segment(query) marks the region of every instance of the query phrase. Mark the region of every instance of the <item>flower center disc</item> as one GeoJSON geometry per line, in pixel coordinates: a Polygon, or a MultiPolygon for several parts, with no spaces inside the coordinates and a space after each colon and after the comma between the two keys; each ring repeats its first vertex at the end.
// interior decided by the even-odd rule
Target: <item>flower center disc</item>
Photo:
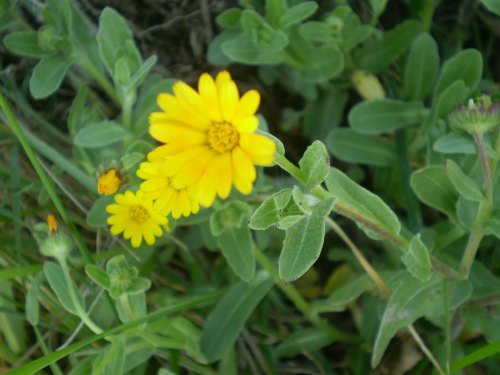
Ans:
{"type": "Polygon", "coordinates": [[[136,206],[131,206],[130,211],[130,215],[132,220],[139,224],[143,224],[149,217],[149,214],[147,210],[143,207],[139,205],[134,205],[136,206]]]}
{"type": "Polygon", "coordinates": [[[239,135],[238,133],[232,124],[225,122],[215,122],[210,125],[208,132],[208,142],[211,148],[215,151],[219,153],[224,153],[232,150],[236,146],[239,141],[239,135]]]}

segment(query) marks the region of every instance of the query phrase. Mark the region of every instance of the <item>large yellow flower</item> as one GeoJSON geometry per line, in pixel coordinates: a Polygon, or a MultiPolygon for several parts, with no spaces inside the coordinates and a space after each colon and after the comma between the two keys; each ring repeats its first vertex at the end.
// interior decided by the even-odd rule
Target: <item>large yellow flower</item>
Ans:
{"type": "Polygon", "coordinates": [[[137,176],[145,180],[140,187],[141,191],[155,201],[154,205],[162,215],[166,215],[171,214],[174,219],[178,218],[182,215],[188,217],[191,213],[196,214],[199,210],[199,204],[193,197],[190,186],[180,189],[176,189],[171,183],[171,179],[165,171],[163,160],[155,160],[141,163],[140,167],[137,171],[137,176]]]}
{"type": "Polygon", "coordinates": [[[177,82],[173,88],[174,95],[162,94],[158,95],[158,103],[163,112],[152,113],[149,119],[151,136],[164,144],[150,154],[150,160],[163,159],[164,169],[170,178],[172,186],[180,190],[192,185],[195,196],[202,206],[211,206],[217,194],[222,199],[227,198],[233,185],[243,194],[250,194],[256,175],[255,165],[271,165],[274,159],[275,145],[272,140],[262,135],[254,134],[258,126],[258,119],[255,115],[260,101],[260,94],[255,90],[250,90],[240,98],[237,86],[227,71],[223,71],[214,79],[206,73],[201,76],[198,83],[198,92],[183,82],[177,82]]]}
{"type": "Polygon", "coordinates": [[[140,246],[143,238],[150,245],[154,244],[155,237],[159,237],[164,233],[161,226],[168,225],[167,218],[159,213],[153,205],[153,201],[140,190],[135,194],[127,190],[124,194],[117,194],[115,197],[116,204],[111,204],[106,207],[106,211],[112,215],[106,220],[111,226],[111,234],[116,235],[123,233],[124,239],[131,239],[132,247],[136,248],[140,246]]]}

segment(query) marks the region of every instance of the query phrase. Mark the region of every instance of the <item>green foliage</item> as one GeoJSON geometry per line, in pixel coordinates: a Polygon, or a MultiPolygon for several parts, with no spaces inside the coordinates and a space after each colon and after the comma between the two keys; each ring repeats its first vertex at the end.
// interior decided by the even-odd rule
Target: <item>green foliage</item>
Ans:
{"type": "Polygon", "coordinates": [[[358,374],[375,373],[499,373],[496,357],[499,351],[498,304],[500,285],[497,250],[500,230],[500,133],[496,122],[482,135],[457,132],[451,121],[459,111],[468,111],[468,120],[481,122],[484,115],[497,117],[498,71],[493,67],[498,5],[488,0],[448,7],[441,1],[404,1],[395,8],[386,0],[325,2],[301,0],[240,0],[231,7],[181,2],[159,22],[149,16],[159,12],[149,1],[138,7],[90,8],[72,0],[49,0],[41,3],[0,0],[0,29],[3,46],[0,81],[1,138],[0,185],[4,198],[0,203],[0,359],[3,370],[13,374],[43,373],[48,365],[54,374],[201,374],[286,373],[293,367],[305,372],[358,374]],[[149,220],[151,211],[160,212],[177,200],[186,206],[214,187],[217,195],[211,207],[200,206],[196,214],[169,220],[153,243],[131,251],[129,241],[137,229],[125,222],[143,223],[153,234],[159,231],[149,220]],[[98,197],[96,176],[113,167],[120,172],[120,191],[141,189],[155,204],[125,203],[130,217],[110,219],[106,207],[115,201],[116,195],[98,197]],[[214,76],[226,68],[238,86],[239,99],[252,88],[260,91],[260,103],[251,94],[235,106],[234,93],[219,77],[217,94],[210,85],[199,85],[198,94],[174,83],[181,79],[193,87],[203,70],[214,76]],[[277,145],[273,160],[252,144],[245,147],[243,133],[258,124],[255,134],[266,136],[277,145]],[[214,140],[225,137],[213,129],[221,124],[236,135],[232,152],[209,151],[214,140]],[[160,143],[147,134],[153,121],[164,130],[160,143]],[[201,176],[185,188],[179,175],[192,172],[201,176]],[[144,183],[138,168],[157,176],[144,183]],[[211,173],[213,186],[196,185],[211,173]],[[261,114],[248,113],[258,103],[261,114]],[[230,179],[231,186],[219,185],[219,180],[230,179]],[[53,214],[58,225],[45,219],[53,214]],[[417,346],[422,355],[410,356],[417,346]],[[484,106],[471,106],[470,98],[484,106]]]}

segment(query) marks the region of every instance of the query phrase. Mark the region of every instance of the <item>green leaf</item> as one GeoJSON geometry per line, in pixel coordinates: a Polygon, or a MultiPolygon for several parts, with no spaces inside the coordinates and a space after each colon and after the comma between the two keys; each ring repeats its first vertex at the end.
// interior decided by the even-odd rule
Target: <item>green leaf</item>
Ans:
{"type": "Polygon", "coordinates": [[[385,33],[382,39],[365,44],[361,50],[355,56],[356,65],[359,69],[366,70],[375,74],[387,67],[403,55],[414,39],[420,33],[420,24],[415,20],[407,20],[391,30],[385,33]]]}
{"type": "Polygon", "coordinates": [[[328,174],[330,165],[328,152],[324,144],[320,141],[314,141],[306,150],[299,162],[300,169],[304,174],[306,178],[305,185],[306,189],[310,190],[322,183],[328,174]]]}
{"type": "Polygon", "coordinates": [[[276,224],[283,216],[281,211],[287,207],[290,201],[292,194],[291,189],[284,189],[275,193],[264,201],[253,213],[249,221],[249,228],[256,230],[264,230],[276,224]]]}
{"type": "Polygon", "coordinates": [[[370,0],[370,5],[373,11],[373,18],[376,19],[382,14],[386,7],[388,0],[370,0]]]}
{"type": "Polygon", "coordinates": [[[429,255],[429,251],[426,245],[422,242],[420,234],[416,234],[410,242],[408,251],[402,255],[402,260],[409,272],[417,279],[424,282],[430,280],[431,276],[432,268],[429,255]]]}
{"type": "Polygon", "coordinates": [[[85,267],[85,271],[88,276],[98,285],[102,288],[108,290],[109,290],[111,285],[110,280],[107,273],[102,269],[96,265],[92,264],[87,264],[85,267]]]}
{"type": "Polygon", "coordinates": [[[125,361],[125,350],[123,340],[120,336],[115,336],[111,338],[111,343],[102,355],[98,357],[101,360],[96,361],[94,369],[91,375],[112,374],[123,374],[123,370],[125,361]]]}
{"type": "Polygon", "coordinates": [[[26,318],[30,324],[34,326],[38,325],[39,319],[39,301],[38,303],[39,289],[42,278],[42,274],[38,273],[35,277],[31,283],[26,296],[26,318]]]}
{"type": "Polygon", "coordinates": [[[250,282],[254,276],[255,268],[255,256],[253,242],[248,226],[243,225],[240,227],[230,227],[219,234],[216,238],[221,251],[234,273],[245,282],[250,282]]]}
{"type": "Polygon", "coordinates": [[[482,75],[483,63],[480,52],[474,49],[466,49],[461,51],[445,62],[443,66],[434,91],[434,98],[439,98],[450,85],[456,81],[461,80],[469,90],[467,94],[468,95],[476,88],[482,75]]]}
{"type": "Polygon", "coordinates": [[[332,130],[326,140],[326,145],[332,154],[340,160],[352,163],[369,165],[374,166],[393,166],[397,159],[396,147],[393,143],[378,136],[361,134],[352,129],[346,128],[339,128],[332,130]]]}
{"type": "Polygon", "coordinates": [[[223,298],[219,301],[215,307],[210,313],[204,325],[200,340],[201,353],[205,356],[208,362],[213,362],[221,359],[224,355],[234,344],[239,334],[253,311],[272,286],[275,281],[266,273],[262,271],[255,275],[255,279],[249,284],[241,282],[234,285],[223,298]]]}
{"type": "Polygon", "coordinates": [[[42,57],[51,53],[44,50],[39,46],[38,41],[38,36],[37,32],[31,31],[22,31],[20,32],[14,32],[9,34],[4,37],[3,42],[6,48],[11,52],[21,56],[32,57],[42,57]]]}
{"type": "MultiPolygon", "coordinates": [[[[342,201],[343,205],[348,205],[351,211],[366,218],[385,230],[389,233],[395,235],[400,233],[401,225],[396,215],[390,208],[381,198],[354,182],[346,175],[338,169],[332,168],[329,175],[326,180],[327,189],[337,200],[342,201]]],[[[361,227],[365,232],[367,228],[361,227]]]]}
{"type": "Polygon", "coordinates": [[[481,0],[481,3],[490,11],[496,14],[496,15],[500,15],[500,2],[497,0],[481,0]]]}
{"type": "Polygon", "coordinates": [[[278,358],[287,357],[293,357],[302,353],[312,353],[321,349],[329,345],[338,339],[337,336],[332,334],[332,332],[323,328],[314,328],[301,329],[291,334],[286,336],[276,349],[276,354],[278,358]]]}
{"type": "Polygon", "coordinates": [[[301,22],[308,18],[315,13],[318,8],[318,4],[313,1],[305,1],[307,2],[300,3],[288,9],[281,15],[279,24],[281,29],[285,29],[291,26],[301,22]]]}
{"type": "Polygon", "coordinates": [[[477,152],[475,144],[471,137],[469,135],[458,133],[449,133],[439,138],[434,142],[433,147],[435,151],[447,154],[459,153],[468,154],[476,154],[477,152]]]}
{"type": "Polygon", "coordinates": [[[5,346],[12,352],[19,354],[25,354],[26,346],[26,333],[24,328],[22,319],[23,315],[18,312],[16,305],[17,305],[13,292],[13,287],[11,282],[6,280],[0,280],[0,331],[2,334],[2,339],[5,346]],[[20,316],[14,316],[18,314],[20,316]]]}
{"type": "Polygon", "coordinates": [[[321,301],[321,300],[313,302],[312,307],[313,311],[317,313],[330,312],[340,312],[345,310],[347,306],[357,299],[359,296],[371,287],[371,281],[367,275],[363,275],[355,280],[347,282],[342,286],[334,291],[326,300],[321,301]]]}
{"type": "Polygon", "coordinates": [[[427,166],[413,173],[410,180],[412,188],[420,200],[429,206],[447,214],[454,219],[456,210],[455,209],[458,196],[455,189],[448,178],[444,166],[427,166]]]}
{"type": "Polygon", "coordinates": [[[32,96],[36,99],[42,99],[48,97],[58,89],[68,69],[72,65],[72,60],[55,55],[50,55],[52,56],[43,57],[35,67],[29,82],[30,91],[32,96]]]}
{"type": "Polygon", "coordinates": [[[319,42],[334,42],[335,40],[332,33],[330,26],[325,22],[314,21],[310,21],[300,25],[299,32],[302,37],[310,41],[319,42]]]}
{"type": "Polygon", "coordinates": [[[87,224],[95,228],[101,228],[107,226],[107,219],[109,215],[105,210],[106,206],[114,202],[114,195],[104,195],[97,199],[92,206],[87,215],[86,220],[87,224]]]}
{"type": "Polygon", "coordinates": [[[369,134],[378,134],[406,127],[419,124],[422,120],[425,114],[425,109],[422,102],[408,102],[392,99],[376,99],[359,103],[352,108],[348,116],[348,121],[352,128],[360,133],[369,134]]]}
{"type": "Polygon", "coordinates": [[[113,121],[104,120],[97,123],[91,124],[80,130],[76,135],[73,141],[75,145],[87,148],[97,148],[106,146],[120,141],[130,133],[120,125],[113,121]]]}
{"type": "Polygon", "coordinates": [[[500,239],[500,211],[495,211],[490,218],[490,219],[486,221],[485,226],[488,234],[494,235],[496,237],[500,239]]]}
{"type": "Polygon", "coordinates": [[[500,313],[494,308],[489,311],[484,307],[471,305],[462,309],[460,313],[461,318],[468,328],[484,335],[488,343],[500,342],[500,313]]]}
{"type": "Polygon", "coordinates": [[[306,52],[301,60],[302,64],[301,66],[297,68],[305,79],[312,81],[324,81],[338,76],[344,70],[344,57],[342,52],[337,46],[323,46],[310,49],[306,49],[306,52]]]}
{"type": "Polygon", "coordinates": [[[63,273],[61,266],[57,264],[50,262],[46,262],[43,267],[45,275],[52,289],[55,293],[58,299],[65,309],[69,312],[75,315],[78,315],[78,310],[75,306],[70,296],[70,293],[68,288],[72,287],[74,290],[81,306],[84,306],[84,302],[82,297],[75,286],[76,285],[68,285],[63,273]]]}
{"type": "Polygon", "coordinates": [[[157,61],[157,59],[156,55],[152,55],[154,56],[151,56],[142,63],[134,74],[133,74],[128,83],[129,88],[138,88],[144,81],[146,77],[157,61]]]}
{"type": "Polygon", "coordinates": [[[284,32],[274,30],[269,38],[273,42],[269,44],[256,44],[251,36],[245,33],[226,41],[221,44],[221,49],[223,53],[233,61],[246,64],[255,65],[267,64],[272,65],[278,64],[284,61],[284,55],[282,51],[288,43],[288,38],[284,32]]]}
{"type": "Polygon", "coordinates": [[[215,21],[219,27],[228,29],[229,28],[237,28],[240,24],[241,17],[242,11],[240,8],[230,8],[225,10],[216,17],[215,21]]]}
{"type": "Polygon", "coordinates": [[[115,64],[120,58],[125,57],[128,67],[130,72],[135,73],[141,63],[140,55],[133,41],[133,37],[125,19],[120,14],[110,7],[106,7],[101,13],[99,20],[99,30],[97,34],[97,41],[101,58],[105,65],[111,75],[115,76],[115,64]]]}
{"type": "Polygon", "coordinates": [[[218,236],[226,230],[233,228],[239,228],[243,225],[247,218],[250,210],[249,206],[243,202],[239,201],[233,201],[225,204],[213,212],[210,218],[210,227],[213,235],[218,236]]]}
{"type": "Polygon", "coordinates": [[[454,82],[444,89],[442,93],[437,99],[433,100],[433,104],[432,109],[434,118],[441,117],[446,118],[455,105],[462,102],[466,99],[470,92],[469,88],[466,86],[462,80],[454,82]]]}
{"type": "Polygon", "coordinates": [[[325,225],[324,218],[330,213],[333,203],[333,199],[325,199],[316,205],[313,209],[311,215],[306,215],[287,229],[282,251],[279,258],[279,277],[287,282],[294,281],[305,273],[315,262],[318,258],[321,252],[324,240],[325,230],[325,225]]]}
{"type": "Polygon", "coordinates": [[[446,159],[446,171],[449,179],[458,192],[467,199],[478,202],[482,201],[484,199],[484,195],[476,181],[475,181],[464,173],[458,165],[451,159],[446,159]]]}
{"type": "MultiPolygon", "coordinates": [[[[398,286],[391,295],[384,313],[374,345],[371,363],[373,368],[378,365],[392,337],[400,330],[406,327],[422,316],[438,316],[443,313],[444,306],[443,301],[443,280],[436,272],[428,282],[422,282],[417,280],[407,273],[403,273],[400,278],[396,281],[398,286]]],[[[448,293],[449,297],[448,308],[451,311],[455,309],[462,303],[468,299],[472,291],[472,288],[468,280],[462,281],[448,282],[448,293]]]]}
{"type": "Polygon", "coordinates": [[[430,93],[437,75],[439,67],[439,54],[437,45],[431,35],[425,33],[420,35],[414,40],[409,53],[405,67],[403,85],[403,90],[409,100],[422,100],[430,93]]]}

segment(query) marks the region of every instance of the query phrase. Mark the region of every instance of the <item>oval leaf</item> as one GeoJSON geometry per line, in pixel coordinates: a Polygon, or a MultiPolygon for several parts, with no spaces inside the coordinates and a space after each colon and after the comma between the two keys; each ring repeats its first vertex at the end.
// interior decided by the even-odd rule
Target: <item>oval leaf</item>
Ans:
{"type": "Polygon", "coordinates": [[[315,262],[318,258],[321,252],[324,240],[325,228],[325,224],[324,220],[331,210],[333,203],[333,199],[326,199],[313,208],[311,215],[307,215],[289,227],[287,228],[282,251],[279,258],[279,273],[280,277],[287,282],[293,281],[303,275],[315,262]]]}
{"type": "Polygon", "coordinates": [[[299,164],[301,170],[306,177],[305,185],[306,189],[310,190],[324,181],[329,172],[330,163],[329,160],[329,156],[325,146],[321,141],[314,141],[306,150],[302,158],[300,159],[299,164]]]}
{"type": "Polygon", "coordinates": [[[446,170],[448,177],[453,185],[461,195],[467,199],[478,202],[482,201],[485,198],[477,182],[465,174],[457,164],[453,160],[449,159],[446,162],[446,170]]]}
{"type": "Polygon", "coordinates": [[[48,97],[58,89],[68,69],[72,63],[71,59],[64,58],[57,55],[53,55],[42,58],[40,61],[35,67],[29,82],[30,92],[35,99],[40,99],[48,97]]]}
{"type": "Polygon", "coordinates": [[[390,131],[417,124],[421,122],[425,113],[425,108],[421,102],[408,102],[392,99],[375,99],[368,101],[362,102],[353,107],[348,116],[348,120],[351,127],[360,133],[369,134],[379,134],[390,131]]]}
{"type": "Polygon", "coordinates": [[[419,234],[414,236],[410,242],[409,246],[409,250],[403,254],[402,259],[408,270],[414,277],[421,281],[428,281],[431,276],[431,264],[428,250],[426,245],[422,241],[419,234]]]}
{"type": "Polygon", "coordinates": [[[114,121],[109,121],[105,120],[100,122],[89,125],[79,131],[74,138],[74,144],[78,146],[89,148],[96,148],[106,146],[120,141],[129,134],[124,128],[114,121]]]}
{"type": "Polygon", "coordinates": [[[438,72],[439,66],[439,54],[437,45],[431,35],[425,33],[418,36],[413,43],[405,66],[403,88],[407,98],[411,100],[422,100],[428,95],[432,88],[438,72]]]}
{"type": "Polygon", "coordinates": [[[339,128],[331,131],[326,141],[326,145],[332,154],[339,159],[346,162],[363,164],[375,166],[393,166],[397,158],[396,148],[395,145],[377,136],[361,134],[352,129],[346,128],[339,128]]]}
{"type": "Polygon", "coordinates": [[[223,255],[232,269],[239,278],[248,283],[253,278],[255,270],[255,255],[253,243],[250,232],[250,230],[246,224],[240,227],[231,227],[225,230],[216,237],[219,246],[223,255]]]}

